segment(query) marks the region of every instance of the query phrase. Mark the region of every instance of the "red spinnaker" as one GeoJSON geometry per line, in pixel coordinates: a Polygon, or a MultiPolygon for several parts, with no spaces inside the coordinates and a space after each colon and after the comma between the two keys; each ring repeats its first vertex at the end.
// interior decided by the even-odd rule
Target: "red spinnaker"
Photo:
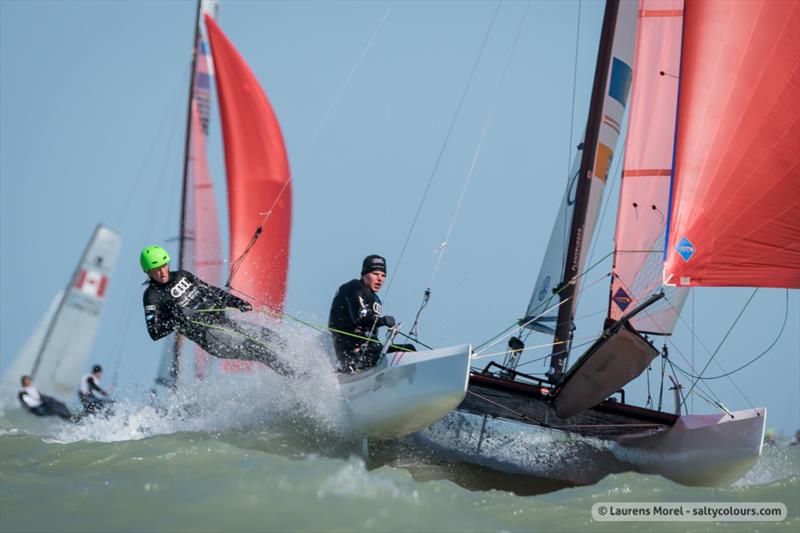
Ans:
{"type": "Polygon", "coordinates": [[[800,1],[743,0],[735,1],[686,1],[671,226],[664,276],[668,284],[711,286],[800,287],[800,1]]]}
{"type": "Polygon", "coordinates": [[[205,20],[211,42],[224,139],[228,192],[230,231],[230,256],[232,262],[241,256],[268,210],[273,212],[264,225],[263,232],[245,259],[232,281],[232,286],[252,300],[255,305],[266,305],[275,312],[282,312],[286,288],[291,220],[291,192],[289,164],[280,127],[270,104],[258,81],[241,56],[211,17],[206,15],[205,20]]]}

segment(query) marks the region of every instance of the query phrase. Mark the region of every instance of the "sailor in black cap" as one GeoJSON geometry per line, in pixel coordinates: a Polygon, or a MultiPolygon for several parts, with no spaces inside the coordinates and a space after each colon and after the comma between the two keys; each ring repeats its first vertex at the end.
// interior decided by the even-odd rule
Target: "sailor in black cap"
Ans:
{"type": "MultiPolygon", "coordinates": [[[[339,287],[331,305],[328,327],[332,330],[335,351],[343,371],[353,372],[372,367],[378,362],[383,346],[377,339],[377,331],[380,326],[395,327],[395,318],[383,314],[381,301],[377,294],[386,279],[386,260],[378,255],[369,255],[362,262],[361,279],[354,279],[339,287]]],[[[414,346],[412,346],[392,347],[408,350],[414,346]]]]}

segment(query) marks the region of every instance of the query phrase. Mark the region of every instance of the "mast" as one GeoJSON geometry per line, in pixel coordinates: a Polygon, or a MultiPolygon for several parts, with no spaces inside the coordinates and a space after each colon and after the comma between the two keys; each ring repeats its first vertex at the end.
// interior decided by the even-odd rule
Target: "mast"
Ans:
{"type": "Polygon", "coordinates": [[[619,0],[607,0],[604,15],[598,52],[596,68],[581,161],[578,176],[575,204],[566,259],[561,284],[558,289],[561,304],[558,311],[555,333],[553,351],[551,355],[549,375],[552,381],[556,381],[563,373],[572,340],[576,289],[575,281],[578,275],[583,251],[584,235],[596,148],[602,117],[602,110],[612,53],[612,48],[619,4],[619,0]]]}
{"type": "MultiPolygon", "coordinates": [[[[188,184],[190,157],[192,110],[194,103],[194,96],[197,60],[197,50],[200,37],[200,17],[202,9],[202,0],[197,0],[197,4],[192,51],[192,60],[191,64],[186,122],[182,179],[181,212],[179,223],[179,252],[178,265],[181,270],[184,266],[184,252],[186,237],[186,197],[188,193],[188,184]]],[[[167,384],[170,388],[175,389],[180,366],[180,356],[183,344],[183,336],[176,332],[173,348],[173,357],[169,372],[170,380],[167,384]]]]}

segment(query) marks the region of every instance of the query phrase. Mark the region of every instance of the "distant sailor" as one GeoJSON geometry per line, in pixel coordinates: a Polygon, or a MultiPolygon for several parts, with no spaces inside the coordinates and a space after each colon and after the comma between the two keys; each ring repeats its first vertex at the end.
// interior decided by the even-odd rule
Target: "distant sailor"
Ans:
{"type": "MultiPolygon", "coordinates": [[[[396,322],[392,316],[382,315],[382,303],[377,294],[386,279],[386,260],[378,255],[369,255],[362,262],[361,279],[354,279],[339,287],[331,305],[328,325],[333,335],[334,348],[342,370],[346,372],[354,372],[374,366],[378,363],[383,346],[377,339],[378,328],[385,326],[390,328],[395,326],[396,322]]],[[[388,351],[411,351],[415,349],[413,345],[392,345],[388,351]]]]}
{"type": "Polygon", "coordinates": [[[88,414],[95,414],[103,412],[108,409],[110,401],[108,392],[100,387],[100,381],[102,377],[102,367],[99,365],[93,365],[91,373],[86,374],[82,377],[78,392],[79,398],[84,408],[84,412],[88,414]],[[96,392],[103,396],[103,398],[95,395],[96,392]]]}
{"type": "Polygon", "coordinates": [[[22,389],[18,392],[18,398],[23,408],[37,416],[58,416],[63,419],[68,420],[72,420],[72,415],[66,405],[52,397],[42,394],[33,386],[31,377],[24,374],[21,378],[22,389]]]}
{"type": "Polygon", "coordinates": [[[281,375],[293,375],[292,369],[275,355],[272,347],[281,340],[272,331],[254,324],[235,320],[226,314],[225,308],[235,308],[242,312],[253,310],[251,304],[217,287],[208,284],[186,270],[169,271],[170,256],[162,246],[150,246],[143,249],[140,256],[140,266],[149,277],[143,299],[145,317],[148,333],[154,341],[176,331],[193,341],[211,355],[223,359],[235,359],[261,362],[281,375]]]}

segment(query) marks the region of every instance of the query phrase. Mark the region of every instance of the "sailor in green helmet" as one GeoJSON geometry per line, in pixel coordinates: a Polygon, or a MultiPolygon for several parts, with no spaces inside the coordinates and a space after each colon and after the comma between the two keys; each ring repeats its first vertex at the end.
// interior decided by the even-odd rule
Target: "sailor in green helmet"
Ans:
{"type": "Polygon", "coordinates": [[[276,356],[272,347],[279,343],[279,339],[272,331],[252,323],[236,321],[225,312],[224,308],[235,308],[244,313],[252,310],[251,304],[219,288],[206,283],[187,270],[169,271],[170,256],[162,246],[147,246],[140,253],[140,266],[149,278],[143,299],[145,318],[148,332],[153,340],[157,340],[175,331],[192,340],[212,356],[225,359],[235,359],[261,362],[281,375],[293,375],[292,370],[276,356]]]}

